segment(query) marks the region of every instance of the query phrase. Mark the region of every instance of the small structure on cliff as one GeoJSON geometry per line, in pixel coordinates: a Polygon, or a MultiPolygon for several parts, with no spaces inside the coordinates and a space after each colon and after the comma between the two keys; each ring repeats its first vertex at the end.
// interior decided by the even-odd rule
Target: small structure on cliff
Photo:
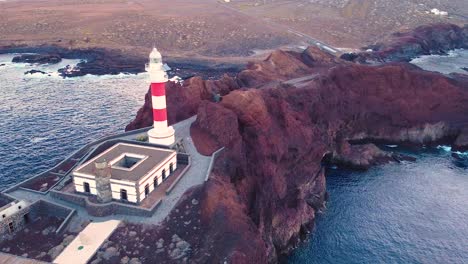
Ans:
{"type": "Polygon", "coordinates": [[[0,209],[0,241],[7,237],[24,228],[24,226],[28,223],[30,219],[29,212],[30,211],[29,204],[25,201],[9,201],[5,204],[3,201],[7,198],[2,196],[2,206],[3,205],[0,209]]]}
{"type": "Polygon", "coordinates": [[[77,192],[96,196],[98,201],[104,203],[114,200],[119,201],[135,203],[139,203],[149,196],[151,192],[175,171],[177,167],[177,154],[175,150],[125,143],[118,143],[88,161],[73,171],[73,175],[75,190],[77,192]]]}
{"type": "Polygon", "coordinates": [[[166,104],[166,93],[165,89],[168,78],[167,72],[168,68],[163,65],[161,53],[154,47],[149,56],[149,62],[146,66],[146,69],[150,76],[152,101],[153,115],[153,129],[149,130],[148,133],[149,142],[152,143],[167,146],[173,145],[175,141],[175,132],[172,126],[168,126],[166,104]]]}

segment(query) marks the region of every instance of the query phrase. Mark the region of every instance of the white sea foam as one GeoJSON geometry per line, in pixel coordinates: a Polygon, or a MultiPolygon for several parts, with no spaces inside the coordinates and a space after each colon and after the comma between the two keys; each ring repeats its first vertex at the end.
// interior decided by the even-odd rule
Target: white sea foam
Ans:
{"type": "Polygon", "coordinates": [[[437,146],[437,149],[439,149],[443,150],[447,152],[451,152],[452,148],[449,146],[444,145],[441,145],[437,146]]]}
{"type": "Polygon", "coordinates": [[[460,49],[448,52],[448,55],[432,55],[422,56],[414,59],[410,62],[426,70],[430,71],[434,71],[446,74],[455,73],[468,74],[468,72],[462,68],[468,68],[468,50],[460,49]]]}
{"type": "Polygon", "coordinates": [[[48,139],[47,137],[35,137],[30,140],[32,144],[33,143],[38,143],[48,139]]]}

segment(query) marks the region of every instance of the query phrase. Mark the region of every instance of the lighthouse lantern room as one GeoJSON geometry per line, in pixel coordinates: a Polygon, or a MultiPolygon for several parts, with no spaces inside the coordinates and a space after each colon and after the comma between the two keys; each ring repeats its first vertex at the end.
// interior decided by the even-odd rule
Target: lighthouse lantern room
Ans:
{"type": "Polygon", "coordinates": [[[175,141],[174,130],[172,126],[168,126],[166,104],[166,91],[165,86],[168,80],[168,77],[164,65],[163,65],[161,53],[154,47],[149,56],[149,62],[146,66],[146,70],[149,74],[151,83],[151,87],[153,119],[153,128],[147,132],[150,143],[168,146],[172,145],[175,141]]]}

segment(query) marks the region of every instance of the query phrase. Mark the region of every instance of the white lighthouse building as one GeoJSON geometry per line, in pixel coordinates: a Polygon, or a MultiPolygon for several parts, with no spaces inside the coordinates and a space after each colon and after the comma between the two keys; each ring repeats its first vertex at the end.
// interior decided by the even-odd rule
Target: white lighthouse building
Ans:
{"type": "Polygon", "coordinates": [[[162,57],[159,51],[154,47],[149,56],[149,64],[146,65],[146,71],[149,72],[151,84],[152,103],[153,113],[153,128],[148,131],[149,142],[151,143],[168,146],[174,144],[175,141],[174,130],[172,126],[168,126],[166,104],[166,98],[165,87],[168,77],[162,61],[162,57]]]}

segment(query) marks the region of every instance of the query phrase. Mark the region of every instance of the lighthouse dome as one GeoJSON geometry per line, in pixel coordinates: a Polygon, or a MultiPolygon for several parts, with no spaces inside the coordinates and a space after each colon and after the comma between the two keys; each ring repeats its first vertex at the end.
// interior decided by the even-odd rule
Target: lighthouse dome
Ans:
{"type": "Polygon", "coordinates": [[[153,62],[158,63],[162,63],[162,58],[161,54],[158,50],[157,48],[153,48],[153,49],[150,54],[150,61],[153,62]]]}

